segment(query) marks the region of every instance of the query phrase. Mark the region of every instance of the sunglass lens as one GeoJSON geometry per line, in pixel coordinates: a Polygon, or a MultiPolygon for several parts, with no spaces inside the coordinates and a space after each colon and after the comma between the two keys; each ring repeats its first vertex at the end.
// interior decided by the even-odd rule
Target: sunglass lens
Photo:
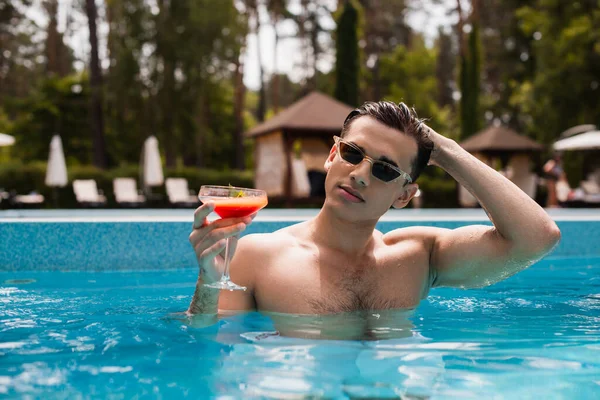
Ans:
{"type": "Polygon", "coordinates": [[[373,163],[372,172],[373,176],[385,182],[391,181],[399,177],[400,173],[387,164],[380,162],[373,163]]]}
{"type": "Polygon", "coordinates": [[[351,146],[345,143],[340,142],[340,154],[343,159],[351,164],[356,165],[360,163],[363,159],[363,155],[358,150],[351,146]]]}

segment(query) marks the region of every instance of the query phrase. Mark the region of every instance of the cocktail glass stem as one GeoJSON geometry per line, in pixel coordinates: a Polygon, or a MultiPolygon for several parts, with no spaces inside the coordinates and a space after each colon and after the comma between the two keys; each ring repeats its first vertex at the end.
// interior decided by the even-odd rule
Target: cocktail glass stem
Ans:
{"type": "Polygon", "coordinates": [[[224,262],[225,262],[223,275],[222,276],[221,281],[225,282],[229,282],[230,280],[229,265],[230,267],[230,253],[231,241],[232,237],[228,237],[226,240],[226,245],[225,249],[224,262]]]}
{"type": "Polygon", "coordinates": [[[236,290],[246,290],[247,288],[236,284],[231,281],[230,277],[229,268],[230,264],[231,242],[234,239],[238,240],[238,236],[234,236],[226,238],[226,243],[224,261],[225,264],[223,274],[220,281],[216,282],[212,284],[205,284],[205,286],[213,288],[229,290],[231,291],[236,290]]]}

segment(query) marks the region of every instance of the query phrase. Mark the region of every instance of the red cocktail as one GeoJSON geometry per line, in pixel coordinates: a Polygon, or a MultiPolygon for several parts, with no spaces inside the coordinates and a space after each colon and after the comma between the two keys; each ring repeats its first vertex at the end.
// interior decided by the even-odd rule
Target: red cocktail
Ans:
{"type": "MultiPolygon", "coordinates": [[[[268,201],[266,192],[262,190],[224,186],[212,186],[206,185],[201,187],[198,197],[203,203],[210,202],[214,203],[215,208],[214,212],[224,219],[231,218],[242,218],[253,214],[266,206],[268,201]]],[[[230,237],[226,241],[224,273],[220,281],[212,284],[205,284],[206,286],[214,288],[232,290],[245,290],[247,289],[234,283],[230,280],[229,273],[230,252],[229,251],[230,237]]]]}
{"type": "Polygon", "coordinates": [[[222,218],[241,218],[253,214],[263,208],[268,204],[268,200],[266,196],[264,197],[250,197],[228,198],[211,198],[215,205],[214,212],[222,218]]]}

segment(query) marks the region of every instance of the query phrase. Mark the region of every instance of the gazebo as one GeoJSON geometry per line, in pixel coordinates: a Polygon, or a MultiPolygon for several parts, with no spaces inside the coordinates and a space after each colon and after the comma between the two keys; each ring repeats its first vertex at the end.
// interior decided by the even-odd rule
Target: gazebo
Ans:
{"type": "Polygon", "coordinates": [[[318,196],[319,176],[324,176],[324,164],[333,143],[333,136],[340,134],[344,119],[352,111],[351,107],[317,91],[313,91],[268,120],[245,133],[245,137],[255,140],[255,187],[265,190],[270,197],[283,197],[288,201],[295,197],[318,196]],[[301,191],[302,181],[308,182],[307,174],[318,179],[312,179],[309,195],[306,189],[301,191]]]}
{"type": "Polygon", "coordinates": [[[460,144],[464,149],[472,153],[482,153],[491,156],[502,156],[507,154],[520,153],[527,153],[541,151],[544,147],[540,144],[525,136],[520,135],[511,129],[503,126],[491,126],[477,133],[464,141],[460,144]]]}
{"type": "MultiPolygon", "coordinates": [[[[537,176],[531,172],[531,154],[543,150],[544,146],[525,136],[519,134],[507,127],[501,126],[490,126],[460,143],[463,148],[488,165],[494,167],[494,159],[499,158],[503,164],[507,164],[506,176],[531,197],[535,199],[537,188],[537,176]]],[[[464,187],[459,187],[459,203],[464,206],[477,206],[477,201],[464,187]]]]}

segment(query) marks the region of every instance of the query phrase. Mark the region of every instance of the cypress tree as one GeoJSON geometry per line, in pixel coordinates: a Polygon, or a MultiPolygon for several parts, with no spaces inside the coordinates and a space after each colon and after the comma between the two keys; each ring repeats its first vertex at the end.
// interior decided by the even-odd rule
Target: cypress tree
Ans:
{"type": "Polygon", "coordinates": [[[466,52],[460,55],[460,78],[461,98],[460,105],[461,127],[461,140],[475,133],[481,128],[480,121],[480,109],[479,105],[481,70],[481,44],[479,36],[479,29],[478,22],[474,21],[468,39],[468,48],[466,52]]]}
{"type": "Polygon", "coordinates": [[[334,97],[340,101],[349,105],[354,106],[358,105],[358,92],[359,84],[358,80],[359,72],[358,26],[358,12],[352,1],[347,1],[340,16],[337,26],[336,59],[336,83],[334,97]]]}
{"type": "Polygon", "coordinates": [[[474,21],[469,38],[469,79],[470,81],[469,88],[471,92],[470,99],[470,130],[469,135],[476,133],[481,128],[480,121],[480,109],[479,105],[481,81],[481,42],[479,34],[479,25],[478,21],[474,21]]]}
{"type": "Polygon", "coordinates": [[[460,100],[460,119],[461,133],[460,138],[463,139],[467,137],[470,129],[468,126],[470,120],[469,113],[470,109],[469,108],[470,101],[469,100],[470,92],[469,88],[468,69],[467,55],[464,53],[459,56],[460,58],[459,77],[461,97],[460,100]]]}

